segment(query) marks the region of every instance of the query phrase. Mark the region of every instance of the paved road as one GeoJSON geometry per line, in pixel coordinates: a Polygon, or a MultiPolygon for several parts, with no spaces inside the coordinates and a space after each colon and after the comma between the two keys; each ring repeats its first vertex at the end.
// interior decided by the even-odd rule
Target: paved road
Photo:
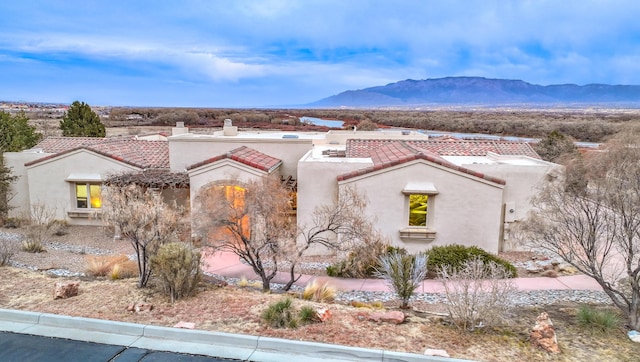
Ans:
{"type": "Polygon", "coordinates": [[[175,353],[155,351],[137,348],[133,348],[63,339],[4,332],[0,332],[0,361],[7,362],[34,362],[38,361],[55,362],[73,362],[77,361],[88,362],[135,362],[139,361],[150,362],[176,361],[183,362],[224,362],[232,360],[203,356],[198,356],[175,353]]]}

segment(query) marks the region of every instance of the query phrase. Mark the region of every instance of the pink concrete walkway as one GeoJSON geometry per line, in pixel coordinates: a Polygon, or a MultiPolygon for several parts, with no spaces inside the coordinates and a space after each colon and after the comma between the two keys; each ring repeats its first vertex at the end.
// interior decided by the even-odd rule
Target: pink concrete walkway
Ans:
{"type": "MultiPolygon", "coordinates": [[[[523,291],[534,290],[602,290],[595,280],[587,276],[580,275],[562,276],[555,278],[538,277],[532,278],[517,278],[513,279],[518,289],[523,291]]],[[[249,280],[260,280],[250,266],[241,263],[237,255],[229,252],[223,252],[207,257],[204,269],[206,272],[226,277],[237,278],[244,277],[249,280]]],[[[389,287],[381,279],[350,279],[330,277],[320,277],[304,275],[295,283],[303,288],[311,279],[318,278],[330,281],[332,285],[339,290],[348,291],[389,291],[389,287]]],[[[424,281],[417,292],[438,293],[444,291],[441,281],[428,279],[424,281]]],[[[284,273],[279,273],[272,282],[283,284],[289,282],[289,277],[284,273]]]]}

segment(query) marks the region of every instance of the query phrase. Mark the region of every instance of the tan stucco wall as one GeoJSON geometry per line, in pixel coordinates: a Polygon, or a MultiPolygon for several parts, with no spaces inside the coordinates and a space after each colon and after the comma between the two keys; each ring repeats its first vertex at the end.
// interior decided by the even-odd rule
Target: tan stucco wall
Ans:
{"type": "Polygon", "coordinates": [[[4,153],[5,165],[11,170],[11,174],[18,177],[17,181],[10,186],[9,193],[10,197],[9,204],[10,209],[8,213],[8,217],[13,218],[25,218],[28,214],[30,209],[29,194],[29,186],[28,182],[27,171],[24,164],[49,155],[44,153],[28,152],[8,152],[4,153]]]}
{"type": "MultiPolygon", "coordinates": [[[[241,164],[237,162],[228,159],[224,159],[217,162],[194,169],[189,171],[190,183],[190,203],[196,208],[196,199],[200,190],[218,182],[225,181],[238,181],[241,183],[246,183],[252,180],[256,180],[263,176],[267,176],[267,173],[241,164]]],[[[274,173],[276,177],[280,174],[277,169],[274,173]]]]}
{"type": "Polygon", "coordinates": [[[503,200],[504,207],[505,219],[503,238],[501,246],[501,251],[517,250],[521,248],[510,235],[510,231],[515,225],[524,220],[533,208],[531,200],[548,181],[548,175],[562,173],[562,166],[555,164],[541,161],[538,165],[531,165],[494,164],[488,165],[484,164],[464,165],[464,167],[496,177],[503,179],[506,183],[503,200]]]}
{"type": "Polygon", "coordinates": [[[102,225],[101,220],[94,218],[69,218],[67,212],[75,210],[75,182],[64,181],[73,173],[92,174],[100,175],[104,179],[108,174],[136,170],[136,168],[86,150],[79,150],[27,167],[27,172],[29,183],[29,197],[31,204],[45,204],[56,210],[56,219],[67,220],[70,224],[81,225],[102,225]]]}
{"type": "Polygon", "coordinates": [[[503,191],[502,186],[482,180],[448,169],[437,166],[422,160],[418,160],[341,182],[340,187],[355,185],[360,192],[365,192],[368,200],[367,213],[377,220],[376,227],[391,239],[392,244],[403,247],[413,253],[427,249],[433,246],[450,244],[475,245],[493,253],[498,252],[501,223],[501,215],[503,191]],[[432,242],[420,241],[405,241],[400,238],[399,231],[408,225],[408,197],[401,192],[409,182],[433,183],[438,191],[438,195],[432,196],[429,213],[431,227],[437,234],[432,242]]]}
{"type": "Polygon", "coordinates": [[[246,146],[283,161],[280,171],[283,176],[291,175],[295,177],[297,173],[297,163],[302,156],[312,148],[312,141],[308,139],[261,139],[234,137],[219,137],[189,134],[169,137],[170,164],[171,170],[178,172],[184,171],[187,167],[199,162],[221,155],[238,147],[246,146]]]}
{"type": "MultiPolygon", "coordinates": [[[[373,165],[371,161],[351,162],[338,162],[342,159],[334,159],[335,162],[327,162],[326,160],[310,158],[311,151],[302,158],[298,165],[297,222],[299,226],[311,225],[312,214],[315,207],[319,205],[332,205],[337,199],[338,189],[337,176],[373,165]]],[[[312,253],[320,254],[328,252],[326,250],[314,249],[312,253]]]]}

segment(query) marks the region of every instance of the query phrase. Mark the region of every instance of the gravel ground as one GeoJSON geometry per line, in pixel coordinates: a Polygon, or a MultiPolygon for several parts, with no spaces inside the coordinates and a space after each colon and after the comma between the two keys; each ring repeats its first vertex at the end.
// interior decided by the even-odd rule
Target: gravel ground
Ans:
{"type": "MultiPolygon", "coordinates": [[[[64,235],[54,236],[45,243],[46,253],[29,253],[21,251],[15,254],[11,261],[12,265],[17,267],[43,271],[58,276],[79,276],[84,274],[86,263],[86,258],[91,255],[115,255],[124,254],[133,259],[132,246],[126,240],[114,240],[111,232],[104,228],[84,226],[69,226],[64,235]]],[[[511,295],[516,306],[539,306],[552,304],[560,302],[569,302],[603,304],[609,304],[610,300],[604,292],[600,291],[574,290],[541,290],[537,291],[519,291],[511,295]]],[[[346,292],[338,292],[336,301],[349,301],[356,300],[365,302],[380,301],[391,301],[395,299],[394,294],[387,292],[375,292],[350,291],[346,292]]],[[[0,241],[5,242],[12,242],[19,243],[23,237],[23,230],[15,229],[0,229],[0,241]]],[[[419,293],[414,297],[413,301],[431,304],[439,304],[445,301],[444,295],[433,293],[419,293]]],[[[303,269],[324,269],[328,263],[316,261],[303,265],[303,269]]],[[[512,255],[514,263],[530,257],[530,253],[512,255]]],[[[237,284],[237,279],[215,276],[232,284],[237,284]]],[[[282,288],[282,285],[274,284],[273,289],[282,288]]]]}

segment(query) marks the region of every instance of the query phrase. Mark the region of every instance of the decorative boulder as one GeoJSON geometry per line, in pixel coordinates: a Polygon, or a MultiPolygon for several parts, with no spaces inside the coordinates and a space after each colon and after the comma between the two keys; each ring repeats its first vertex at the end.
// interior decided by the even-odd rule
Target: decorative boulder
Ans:
{"type": "Polygon", "coordinates": [[[541,348],[550,353],[558,353],[560,352],[554,327],[547,313],[543,312],[536,318],[536,323],[530,334],[530,341],[533,345],[541,348]]]}
{"type": "Polygon", "coordinates": [[[324,322],[330,318],[332,314],[331,313],[329,309],[323,308],[321,308],[316,310],[316,319],[321,322],[324,322]]]}
{"type": "Polygon", "coordinates": [[[139,302],[137,303],[131,304],[127,307],[127,311],[131,312],[135,312],[137,313],[149,311],[153,310],[153,305],[149,303],[143,302],[139,302]]]}
{"type": "Polygon", "coordinates": [[[391,311],[387,312],[376,312],[368,314],[368,320],[376,322],[384,322],[396,324],[400,324],[404,322],[405,318],[405,314],[399,311],[391,311]]]}
{"type": "Polygon", "coordinates": [[[79,282],[56,282],[55,284],[54,291],[53,295],[54,299],[66,299],[78,295],[79,282]]]}

